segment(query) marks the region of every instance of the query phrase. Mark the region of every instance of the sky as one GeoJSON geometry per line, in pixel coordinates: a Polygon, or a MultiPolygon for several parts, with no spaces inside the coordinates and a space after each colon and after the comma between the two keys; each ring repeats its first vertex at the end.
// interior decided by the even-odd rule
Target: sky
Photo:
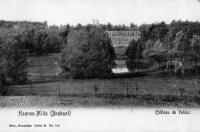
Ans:
{"type": "Polygon", "coordinates": [[[109,22],[113,24],[123,24],[128,25],[132,22],[138,25],[146,23],[147,24],[159,22],[164,21],[169,24],[173,20],[179,20],[200,21],[200,0],[0,0],[0,20],[4,20],[19,21],[23,20],[32,21],[41,21],[39,22],[47,21],[48,25],[63,25],[67,24],[74,25],[80,23],[84,25],[89,23],[93,23],[93,19],[98,19],[100,23],[105,24],[109,22]]]}

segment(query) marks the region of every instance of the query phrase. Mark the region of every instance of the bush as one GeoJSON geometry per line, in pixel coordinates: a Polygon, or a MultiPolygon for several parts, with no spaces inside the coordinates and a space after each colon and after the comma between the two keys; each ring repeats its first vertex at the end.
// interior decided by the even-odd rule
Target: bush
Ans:
{"type": "Polygon", "coordinates": [[[115,56],[113,47],[111,45],[111,41],[107,33],[100,29],[92,26],[84,28],[78,30],[74,30],[69,33],[67,40],[67,44],[63,50],[62,53],[62,59],[63,69],[68,73],[70,77],[75,78],[105,78],[110,77],[112,72],[111,69],[114,65],[114,62],[115,56]]]}

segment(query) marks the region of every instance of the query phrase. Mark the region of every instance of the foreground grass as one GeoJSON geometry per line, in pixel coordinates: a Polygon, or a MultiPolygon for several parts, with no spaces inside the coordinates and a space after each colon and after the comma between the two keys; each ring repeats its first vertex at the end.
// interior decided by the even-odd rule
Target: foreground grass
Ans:
{"type": "Polygon", "coordinates": [[[108,79],[101,80],[101,79],[79,80],[73,80],[69,79],[62,81],[49,82],[28,84],[22,85],[18,85],[12,86],[8,88],[8,95],[20,95],[24,96],[31,95],[37,95],[41,96],[46,95],[61,95],[80,94],[78,95],[84,94],[88,94],[93,95],[95,92],[95,87],[98,88],[98,93],[101,94],[122,94],[126,95],[127,93],[130,95],[138,94],[143,95],[141,94],[163,95],[180,95],[181,89],[184,89],[184,95],[194,96],[198,96],[200,91],[199,85],[198,82],[198,77],[190,78],[186,78],[182,79],[174,77],[164,77],[166,78],[159,77],[146,76],[142,77],[130,78],[108,79]]]}
{"type": "Polygon", "coordinates": [[[81,95],[56,96],[1,96],[0,99],[0,107],[13,108],[20,107],[20,108],[41,107],[93,107],[199,107],[200,105],[200,96],[182,96],[184,97],[169,95],[149,95],[151,94],[143,95],[130,95],[126,96],[122,95],[100,95],[102,94],[94,96],[86,95],[79,96],[81,95]]]}
{"type": "Polygon", "coordinates": [[[159,106],[192,107],[200,107],[200,90],[198,80],[198,76],[179,78],[173,76],[169,77],[144,76],[142,77],[129,78],[111,79],[107,79],[101,80],[97,79],[85,80],[72,80],[68,79],[63,81],[48,82],[19,85],[12,86],[8,88],[8,96],[0,97],[0,107],[65,107],[67,106],[74,107],[130,107],[134,106],[151,107],[159,106]],[[98,89],[95,93],[95,86],[98,89]]]}

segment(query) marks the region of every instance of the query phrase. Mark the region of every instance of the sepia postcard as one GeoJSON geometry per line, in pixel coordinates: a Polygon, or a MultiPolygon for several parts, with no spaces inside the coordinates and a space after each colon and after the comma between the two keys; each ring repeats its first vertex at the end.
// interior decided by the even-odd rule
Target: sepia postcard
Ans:
{"type": "Polygon", "coordinates": [[[200,132],[200,86],[200,0],[0,0],[0,132],[74,132],[184,132],[200,132]]]}

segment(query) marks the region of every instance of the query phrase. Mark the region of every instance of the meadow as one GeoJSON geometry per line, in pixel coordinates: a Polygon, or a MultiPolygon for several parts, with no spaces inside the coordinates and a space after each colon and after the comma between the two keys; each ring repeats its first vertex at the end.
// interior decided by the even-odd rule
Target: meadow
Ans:
{"type": "Polygon", "coordinates": [[[147,76],[141,76],[128,78],[98,79],[81,80],[79,79],[68,79],[58,76],[57,72],[61,72],[61,69],[54,62],[60,63],[60,54],[50,54],[52,55],[37,57],[33,57],[29,58],[29,64],[30,64],[28,69],[29,81],[27,84],[15,85],[8,87],[8,97],[1,97],[0,106],[2,107],[23,106],[21,107],[37,106],[41,107],[56,106],[64,107],[65,106],[81,106],[85,107],[92,106],[90,107],[97,106],[142,106],[178,106],[198,107],[200,104],[200,93],[199,76],[194,76],[178,77],[173,75],[169,75],[151,74],[147,76]]]}
{"type": "Polygon", "coordinates": [[[191,78],[186,78],[166,77],[161,77],[146,76],[142,77],[131,78],[115,79],[110,79],[100,80],[96,79],[92,80],[72,80],[68,79],[60,81],[52,82],[36,83],[25,85],[21,85],[13,86],[8,88],[8,93],[13,96],[19,96],[21,99],[25,97],[29,102],[33,101],[31,104],[35,101],[41,101],[38,99],[44,97],[42,103],[34,103],[38,105],[57,106],[106,106],[181,106],[198,107],[200,104],[200,95],[199,97],[200,90],[197,77],[191,78]],[[55,100],[51,102],[48,101],[47,103],[43,102],[46,98],[50,98],[47,100],[54,100],[51,98],[55,98],[55,100]]]}
{"type": "Polygon", "coordinates": [[[62,69],[59,67],[60,63],[60,54],[49,54],[45,56],[33,56],[28,58],[29,66],[27,70],[28,72],[28,80],[32,82],[39,81],[43,80],[41,81],[55,80],[58,74],[58,73],[62,72],[62,69]],[[56,64],[57,62],[57,66],[56,64]]]}

